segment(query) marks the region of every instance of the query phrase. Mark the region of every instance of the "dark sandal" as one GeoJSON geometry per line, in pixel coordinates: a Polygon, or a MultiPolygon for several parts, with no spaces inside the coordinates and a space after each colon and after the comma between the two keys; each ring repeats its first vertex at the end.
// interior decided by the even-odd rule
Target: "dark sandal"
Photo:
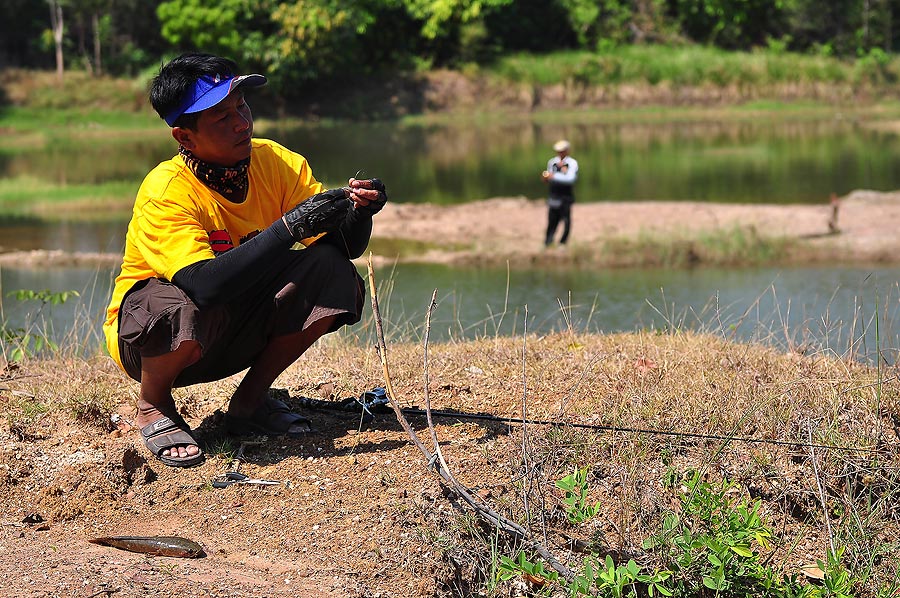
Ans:
{"type": "Polygon", "coordinates": [[[200,463],[204,460],[205,456],[202,450],[196,455],[183,458],[163,455],[162,451],[180,446],[195,445],[199,446],[196,440],[191,436],[190,428],[182,418],[175,420],[168,417],[163,418],[146,426],[141,429],[141,435],[146,447],[165,465],[173,467],[189,467],[200,463]]]}
{"type": "Polygon", "coordinates": [[[287,404],[270,396],[252,416],[244,418],[234,416],[226,413],[225,418],[226,429],[229,434],[240,436],[253,435],[280,436],[285,435],[292,438],[300,437],[312,432],[312,423],[310,419],[290,410],[287,404]],[[304,422],[310,426],[310,430],[301,432],[289,433],[291,426],[304,422]]]}

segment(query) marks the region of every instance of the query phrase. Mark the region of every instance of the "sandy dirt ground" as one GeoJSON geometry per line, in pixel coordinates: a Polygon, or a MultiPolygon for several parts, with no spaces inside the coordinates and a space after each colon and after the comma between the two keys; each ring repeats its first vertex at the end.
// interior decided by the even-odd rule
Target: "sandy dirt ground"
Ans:
{"type": "MultiPolygon", "coordinates": [[[[547,217],[544,201],[524,198],[497,198],[451,206],[388,204],[376,218],[372,247],[376,260],[468,264],[527,266],[545,263],[555,264],[595,262],[607,265],[616,264],[616,256],[602,255],[605,240],[632,240],[642,236],[663,239],[689,239],[703,233],[720,233],[742,228],[763,237],[781,238],[792,242],[791,259],[802,262],[894,262],[900,260],[900,192],[857,191],[838,199],[837,220],[832,205],[778,205],[714,204],[702,202],[603,202],[573,205],[573,227],[568,249],[555,248],[548,251],[542,246],[547,217]]],[[[102,262],[115,264],[121,257],[108,254],[67,254],[58,251],[0,252],[0,264],[31,266],[102,262]]]]}

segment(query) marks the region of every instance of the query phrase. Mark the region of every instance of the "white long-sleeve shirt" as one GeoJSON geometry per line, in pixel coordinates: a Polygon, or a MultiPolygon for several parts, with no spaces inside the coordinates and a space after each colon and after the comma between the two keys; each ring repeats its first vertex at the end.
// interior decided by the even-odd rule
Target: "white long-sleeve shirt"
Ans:
{"type": "Polygon", "coordinates": [[[551,174],[549,181],[549,193],[550,197],[565,199],[569,201],[574,201],[574,195],[573,186],[577,179],[578,169],[578,164],[576,160],[570,156],[565,156],[564,158],[554,157],[548,161],[547,171],[551,174]]]}

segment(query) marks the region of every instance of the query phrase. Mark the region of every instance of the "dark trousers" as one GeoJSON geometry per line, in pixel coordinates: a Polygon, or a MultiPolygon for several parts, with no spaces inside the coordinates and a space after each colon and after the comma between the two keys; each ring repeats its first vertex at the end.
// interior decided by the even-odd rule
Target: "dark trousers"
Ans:
{"type": "Polygon", "coordinates": [[[563,202],[557,207],[549,206],[548,216],[548,220],[545,243],[547,245],[552,244],[558,226],[562,221],[563,227],[562,235],[560,238],[560,244],[566,244],[570,232],[571,224],[571,203],[563,202]]]}
{"type": "Polygon", "coordinates": [[[175,387],[222,379],[251,366],[273,337],[296,333],[323,317],[338,316],[331,330],[360,321],[365,293],[363,282],[354,265],[333,246],[322,243],[301,251],[287,251],[264,266],[266,271],[256,287],[226,303],[199,308],[183,290],[168,281],[152,278],[137,283],[124,299],[120,310],[119,347],[123,365],[129,376],[140,382],[143,357],[156,357],[175,350],[185,340],[199,341],[202,353],[200,361],[186,368],[175,381],[175,387]]]}

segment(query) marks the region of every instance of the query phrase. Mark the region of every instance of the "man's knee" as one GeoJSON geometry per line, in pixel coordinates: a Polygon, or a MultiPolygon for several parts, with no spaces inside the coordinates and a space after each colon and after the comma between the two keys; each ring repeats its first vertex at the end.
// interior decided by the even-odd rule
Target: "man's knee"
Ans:
{"type": "Polygon", "coordinates": [[[307,259],[310,260],[319,267],[327,269],[332,269],[341,265],[348,263],[349,259],[336,247],[330,244],[314,244],[303,252],[308,252],[307,259]]]}
{"type": "Polygon", "coordinates": [[[181,355],[186,363],[186,367],[196,363],[202,358],[202,347],[198,340],[185,340],[176,348],[175,352],[181,355]]]}

